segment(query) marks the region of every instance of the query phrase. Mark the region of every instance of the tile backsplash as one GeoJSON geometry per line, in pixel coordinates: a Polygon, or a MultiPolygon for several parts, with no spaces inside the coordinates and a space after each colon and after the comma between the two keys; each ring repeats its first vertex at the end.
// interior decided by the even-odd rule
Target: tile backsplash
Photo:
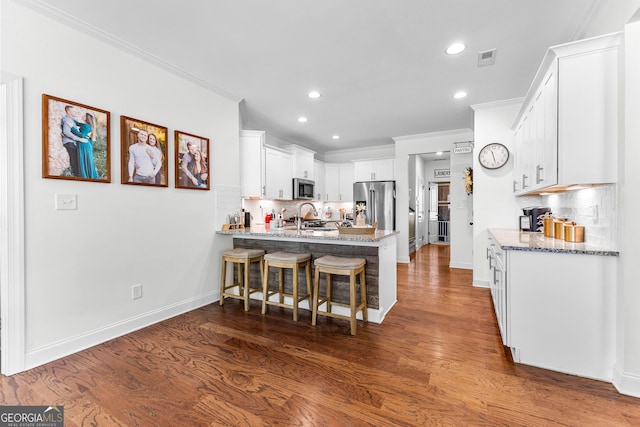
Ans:
{"type": "MultiPolygon", "coordinates": [[[[296,216],[298,208],[304,201],[296,200],[289,201],[287,200],[272,200],[264,199],[258,200],[244,199],[242,207],[247,211],[251,212],[253,222],[257,224],[264,223],[264,219],[265,215],[273,210],[277,213],[282,213],[285,220],[296,216]],[[281,209],[285,209],[284,213],[281,209]]],[[[339,220],[339,209],[344,208],[348,216],[352,216],[353,202],[333,202],[311,201],[317,210],[319,218],[339,220]]],[[[312,209],[308,206],[302,207],[302,216],[312,209]]]]}
{"type": "Polygon", "coordinates": [[[564,217],[579,224],[585,226],[585,241],[595,244],[613,248],[617,248],[617,197],[615,184],[607,184],[599,186],[561,193],[543,196],[541,198],[541,206],[548,206],[555,216],[564,217]]]}

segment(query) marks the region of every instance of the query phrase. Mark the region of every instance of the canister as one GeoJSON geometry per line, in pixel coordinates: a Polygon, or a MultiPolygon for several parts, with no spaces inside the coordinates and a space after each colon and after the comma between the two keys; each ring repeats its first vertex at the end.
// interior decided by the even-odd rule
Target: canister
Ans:
{"type": "Polygon", "coordinates": [[[564,239],[564,227],[565,219],[563,218],[555,218],[554,221],[554,233],[553,237],[557,239],[564,239]]]}
{"type": "Polygon", "coordinates": [[[554,237],[554,218],[550,216],[546,216],[544,217],[543,218],[543,232],[545,237],[554,237]]]}
{"type": "Polygon", "coordinates": [[[564,240],[568,242],[580,243],[584,242],[584,226],[578,225],[574,222],[566,222],[564,226],[564,240]]]}

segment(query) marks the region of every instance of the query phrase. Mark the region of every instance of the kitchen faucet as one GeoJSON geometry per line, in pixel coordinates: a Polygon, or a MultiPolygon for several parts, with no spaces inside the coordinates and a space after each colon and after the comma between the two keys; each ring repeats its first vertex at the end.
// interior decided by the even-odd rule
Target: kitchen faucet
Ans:
{"type": "Polygon", "coordinates": [[[303,202],[298,206],[297,219],[297,232],[300,233],[301,231],[301,226],[302,222],[301,213],[302,207],[305,205],[309,205],[312,207],[314,216],[315,216],[319,215],[315,207],[312,203],[308,202],[303,202]]]}

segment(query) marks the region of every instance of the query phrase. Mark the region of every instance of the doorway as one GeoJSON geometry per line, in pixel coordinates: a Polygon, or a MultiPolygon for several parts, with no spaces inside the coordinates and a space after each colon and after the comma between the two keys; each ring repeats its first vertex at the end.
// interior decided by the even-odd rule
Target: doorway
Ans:
{"type": "Polygon", "coordinates": [[[430,244],[449,244],[450,240],[450,182],[431,182],[429,185],[429,193],[428,197],[429,203],[429,213],[428,240],[430,244]]]}

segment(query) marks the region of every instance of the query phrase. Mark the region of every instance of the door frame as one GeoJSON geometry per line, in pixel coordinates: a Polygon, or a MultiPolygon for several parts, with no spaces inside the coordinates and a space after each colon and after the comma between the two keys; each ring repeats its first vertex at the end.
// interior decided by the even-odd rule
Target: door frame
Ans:
{"type": "Polygon", "coordinates": [[[10,375],[23,371],[25,366],[25,258],[24,209],[24,155],[23,78],[1,71],[0,106],[0,237],[0,277],[0,372],[4,375],[10,375]]]}

